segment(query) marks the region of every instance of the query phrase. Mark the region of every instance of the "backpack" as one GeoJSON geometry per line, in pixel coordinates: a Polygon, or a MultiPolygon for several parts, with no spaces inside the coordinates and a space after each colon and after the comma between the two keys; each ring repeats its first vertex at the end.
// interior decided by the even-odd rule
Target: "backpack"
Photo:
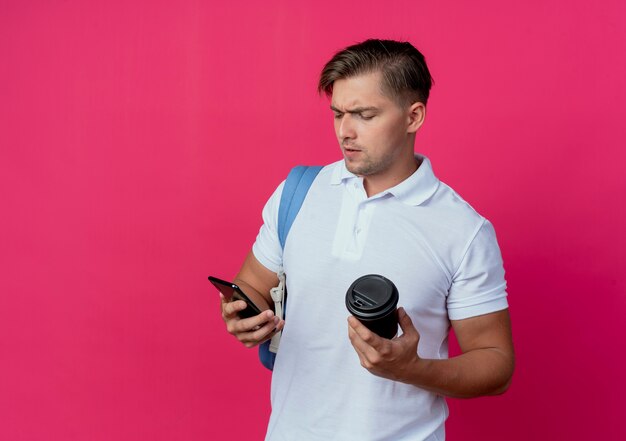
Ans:
{"type": "MultiPolygon", "coordinates": [[[[281,197],[279,208],[277,229],[281,248],[284,250],[286,239],[290,229],[305,199],[309,189],[322,167],[323,166],[296,166],[289,173],[285,183],[281,197]]],[[[273,368],[280,338],[280,332],[273,337],[259,346],[259,357],[262,364],[271,371],[273,368]]],[[[281,264],[279,271],[279,288],[272,288],[272,298],[276,301],[275,295],[282,295],[286,289],[283,269],[281,264]]],[[[285,310],[286,305],[283,301],[282,309],[285,310]]],[[[277,314],[279,313],[277,305],[277,314]]]]}

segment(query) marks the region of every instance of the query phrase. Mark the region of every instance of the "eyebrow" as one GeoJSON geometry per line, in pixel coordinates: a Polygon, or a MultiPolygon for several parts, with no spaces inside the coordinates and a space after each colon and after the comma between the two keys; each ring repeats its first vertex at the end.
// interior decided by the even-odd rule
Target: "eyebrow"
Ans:
{"type": "MultiPolygon", "coordinates": [[[[346,110],[345,114],[346,113],[354,114],[361,113],[368,111],[376,111],[380,110],[376,107],[371,106],[369,107],[357,107],[353,109],[349,110],[346,110]]],[[[332,105],[330,105],[330,109],[335,112],[341,113],[345,113],[332,105]]]]}

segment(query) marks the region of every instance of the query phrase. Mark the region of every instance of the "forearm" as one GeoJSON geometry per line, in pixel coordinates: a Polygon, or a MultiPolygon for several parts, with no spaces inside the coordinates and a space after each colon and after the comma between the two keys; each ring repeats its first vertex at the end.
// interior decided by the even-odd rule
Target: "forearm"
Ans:
{"type": "Polygon", "coordinates": [[[234,281],[262,310],[269,309],[274,309],[274,304],[269,293],[271,288],[278,285],[278,279],[277,275],[261,265],[250,251],[234,281]]]}
{"type": "Polygon", "coordinates": [[[514,362],[513,355],[496,348],[484,348],[473,350],[452,358],[440,360],[428,359],[417,359],[406,371],[406,376],[401,381],[405,382],[442,395],[458,398],[469,398],[487,395],[496,395],[505,392],[510,382],[514,368],[514,362]]]}

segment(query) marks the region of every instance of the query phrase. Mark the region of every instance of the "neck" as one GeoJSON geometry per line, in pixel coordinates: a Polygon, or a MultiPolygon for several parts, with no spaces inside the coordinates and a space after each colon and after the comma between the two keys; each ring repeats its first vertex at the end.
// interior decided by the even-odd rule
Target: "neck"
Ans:
{"type": "Polygon", "coordinates": [[[398,167],[394,170],[389,170],[383,175],[372,175],[364,177],[364,188],[368,197],[371,197],[397,185],[402,182],[414,173],[419,167],[421,163],[417,159],[411,151],[411,160],[402,162],[400,167],[398,167]]]}

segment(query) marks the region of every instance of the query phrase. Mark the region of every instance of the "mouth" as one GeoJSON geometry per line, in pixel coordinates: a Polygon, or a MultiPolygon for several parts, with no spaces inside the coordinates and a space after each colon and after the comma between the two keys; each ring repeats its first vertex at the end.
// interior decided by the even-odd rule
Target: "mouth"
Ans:
{"type": "Polygon", "coordinates": [[[360,152],[361,150],[360,148],[353,146],[344,145],[343,148],[345,152],[355,153],[356,152],[360,152]]]}
{"type": "Polygon", "coordinates": [[[343,152],[345,159],[349,161],[354,161],[361,157],[361,155],[362,151],[359,149],[344,147],[343,152]]]}

